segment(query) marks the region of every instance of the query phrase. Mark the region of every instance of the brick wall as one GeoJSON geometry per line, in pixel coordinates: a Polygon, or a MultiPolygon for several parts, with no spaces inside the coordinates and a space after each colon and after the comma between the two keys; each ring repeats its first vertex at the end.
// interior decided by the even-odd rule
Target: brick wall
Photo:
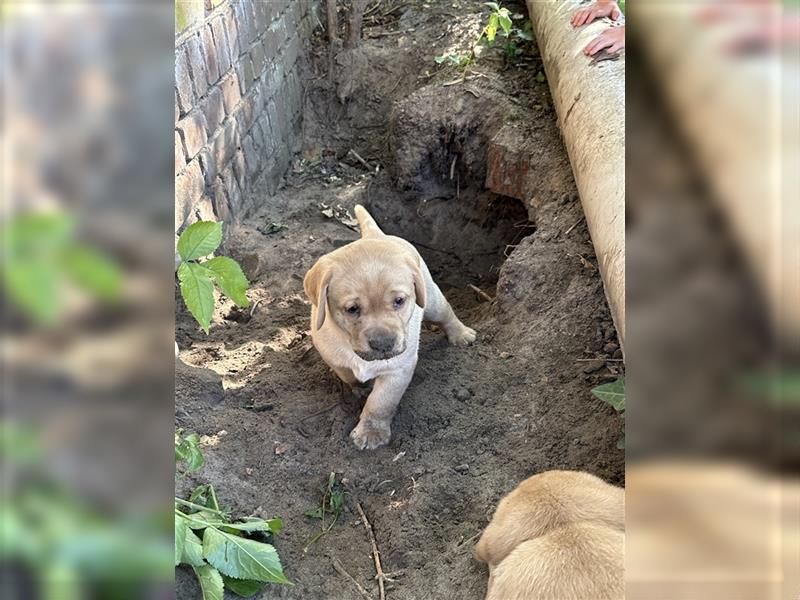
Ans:
{"type": "Polygon", "coordinates": [[[175,147],[176,231],[199,219],[235,220],[256,204],[264,192],[272,194],[289,166],[293,152],[299,150],[302,112],[301,62],[311,30],[311,0],[176,0],[175,93],[175,147]]]}

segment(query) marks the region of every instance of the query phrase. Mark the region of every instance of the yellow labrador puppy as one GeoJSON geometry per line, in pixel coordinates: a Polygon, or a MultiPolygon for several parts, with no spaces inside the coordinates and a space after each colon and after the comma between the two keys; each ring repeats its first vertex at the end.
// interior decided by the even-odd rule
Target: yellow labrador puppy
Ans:
{"type": "Polygon", "coordinates": [[[476,546],[475,557],[489,565],[490,575],[486,600],[622,600],[624,596],[624,490],[611,485],[588,473],[569,471],[549,471],[531,477],[523,482],[500,502],[492,520],[476,546]]]}
{"type": "Polygon", "coordinates": [[[304,289],[311,303],[311,333],[314,345],[324,360],[344,382],[353,387],[360,382],[375,381],[357,424],[349,436],[358,449],[373,449],[388,443],[391,433],[390,425],[399,402],[411,380],[417,361],[420,331],[423,318],[441,326],[452,344],[467,344],[475,341],[476,333],[457,318],[416,249],[406,240],[384,234],[366,210],[358,204],[355,210],[362,238],[321,257],[305,275],[304,289]]]}

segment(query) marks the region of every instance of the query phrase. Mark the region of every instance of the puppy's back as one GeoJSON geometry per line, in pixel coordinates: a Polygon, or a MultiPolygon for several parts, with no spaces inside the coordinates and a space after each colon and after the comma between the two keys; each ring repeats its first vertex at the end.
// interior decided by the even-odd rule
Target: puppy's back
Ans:
{"type": "Polygon", "coordinates": [[[557,528],[539,537],[521,543],[493,569],[486,600],[622,600],[624,596],[624,534],[605,525],[594,523],[578,523],[557,528]]]}
{"type": "Polygon", "coordinates": [[[487,527],[476,546],[476,558],[491,565],[497,565],[521,543],[541,536],[557,528],[578,523],[586,523],[602,525],[618,531],[624,531],[624,490],[587,473],[574,471],[548,471],[526,479],[500,502],[491,522],[487,527]]]}

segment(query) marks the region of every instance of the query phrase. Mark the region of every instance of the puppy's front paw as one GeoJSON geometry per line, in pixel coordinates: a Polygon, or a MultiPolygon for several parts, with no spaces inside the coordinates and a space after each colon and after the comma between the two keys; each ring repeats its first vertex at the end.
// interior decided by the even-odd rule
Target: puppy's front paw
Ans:
{"type": "Polygon", "coordinates": [[[366,449],[371,450],[387,444],[391,436],[391,430],[389,425],[377,422],[365,423],[362,419],[350,433],[350,437],[356,447],[360,450],[366,449]]]}
{"type": "Polygon", "coordinates": [[[468,345],[474,342],[477,336],[475,330],[462,325],[462,327],[451,333],[448,333],[448,340],[454,345],[468,345]]]}

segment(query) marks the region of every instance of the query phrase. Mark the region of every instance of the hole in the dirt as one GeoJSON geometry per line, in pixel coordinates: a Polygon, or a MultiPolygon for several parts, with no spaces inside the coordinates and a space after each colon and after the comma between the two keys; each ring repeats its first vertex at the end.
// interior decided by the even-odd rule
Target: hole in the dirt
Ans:
{"type": "Polygon", "coordinates": [[[497,283],[500,266],[520,240],[533,232],[533,226],[523,205],[517,200],[489,192],[469,189],[455,193],[424,199],[417,196],[393,197],[389,196],[373,197],[368,208],[385,233],[402,237],[415,245],[423,257],[435,280],[444,289],[455,288],[462,289],[471,284],[489,289],[497,283]]]}

